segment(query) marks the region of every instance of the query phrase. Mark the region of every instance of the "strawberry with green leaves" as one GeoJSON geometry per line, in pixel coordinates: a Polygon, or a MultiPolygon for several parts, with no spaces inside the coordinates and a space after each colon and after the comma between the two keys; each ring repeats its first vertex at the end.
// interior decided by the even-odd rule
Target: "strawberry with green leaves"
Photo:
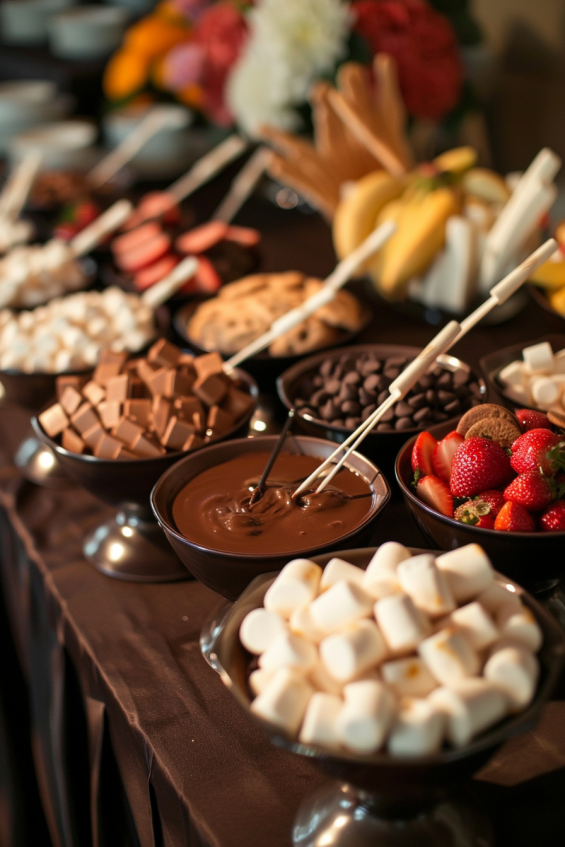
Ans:
{"type": "Polygon", "coordinates": [[[560,469],[565,468],[565,443],[561,436],[555,434],[548,429],[536,428],[526,432],[515,440],[511,447],[512,455],[510,461],[513,469],[520,474],[533,469],[541,470],[546,476],[550,476],[560,469]]]}
{"type": "Polygon", "coordinates": [[[437,442],[435,438],[428,431],[423,431],[417,437],[412,450],[411,457],[411,464],[414,475],[414,484],[417,484],[420,478],[430,474],[434,474],[433,455],[437,442]]]}

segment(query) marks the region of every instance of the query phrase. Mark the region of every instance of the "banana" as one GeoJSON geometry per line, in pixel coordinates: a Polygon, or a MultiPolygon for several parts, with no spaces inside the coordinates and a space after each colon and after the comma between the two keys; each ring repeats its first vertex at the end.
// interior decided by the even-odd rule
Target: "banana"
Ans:
{"type": "Polygon", "coordinates": [[[504,179],[498,173],[486,168],[472,168],[464,174],[462,182],[463,188],[467,194],[478,198],[489,203],[496,203],[505,204],[510,196],[510,191],[504,179]]]}
{"type": "Polygon", "coordinates": [[[565,286],[556,291],[549,295],[549,301],[552,308],[561,315],[565,318],[565,286]]]}
{"type": "Polygon", "coordinates": [[[539,267],[530,277],[530,281],[543,288],[549,291],[556,291],[565,285],[565,259],[557,261],[549,260],[539,267]]]}
{"type": "Polygon", "coordinates": [[[477,158],[477,152],[473,147],[465,146],[464,147],[454,148],[445,152],[434,159],[435,166],[442,172],[449,172],[458,175],[462,174],[467,171],[475,165],[477,158]]]}

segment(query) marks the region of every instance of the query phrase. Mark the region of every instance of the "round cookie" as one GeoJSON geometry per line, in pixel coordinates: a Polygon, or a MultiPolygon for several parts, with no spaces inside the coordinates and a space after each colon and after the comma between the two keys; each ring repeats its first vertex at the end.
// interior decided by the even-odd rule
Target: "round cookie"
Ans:
{"type": "Polygon", "coordinates": [[[504,448],[510,447],[515,440],[522,434],[518,425],[504,417],[497,417],[489,416],[478,421],[469,428],[464,437],[467,439],[478,436],[490,438],[504,448]]]}
{"type": "Polygon", "coordinates": [[[477,423],[485,418],[492,417],[498,419],[503,418],[515,425],[517,429],[521,432],[518,422],[514,415],[508,410],[500,405],[485,403],[473,407],[466,412],[459,421],[456,431],[465,438],[468,430],[477,423]]]}
{"type": "Polygon", "coordinates": [[[565,414],[558,412],[553,411],[549,411],[546,413],[549,420],[553,425],[565,430],[565,414]]]}

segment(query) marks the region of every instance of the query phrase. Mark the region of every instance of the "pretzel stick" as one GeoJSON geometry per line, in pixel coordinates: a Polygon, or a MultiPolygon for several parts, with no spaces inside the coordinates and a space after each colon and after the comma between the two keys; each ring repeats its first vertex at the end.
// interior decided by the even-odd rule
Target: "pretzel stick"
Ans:
{"type": "Polygon", "coordinates": [[[181,177],[168,189],[167,193],[172,195],[178,204],[205,183],[211,179],[234,159],[243,153],[247,146],[247,141],[236,135],[231,135],[198,160],[185,175],[181,177]]]}
{"type": "Polygon", "coordinates": [[[227,223],[231,222],[241,207],[252,193],[263,175],[271,160],[273,154],[266,147],[260,147],[249,159],[239,172],[233,181],[228,193],[212,216],[212,220],[219,220],[227,223]]]}
{"type": "Polygon", "coordinates": [[[411,168],[413,159],[407,141],[405,131],[407,117],[403,99],[399,89],[396,63],[393,57],[387,54],[380,53],[375,56],[373,62],[374,73],[379,85],[379,102],[383,118],[397,154],[406,168],[411,168]]]}

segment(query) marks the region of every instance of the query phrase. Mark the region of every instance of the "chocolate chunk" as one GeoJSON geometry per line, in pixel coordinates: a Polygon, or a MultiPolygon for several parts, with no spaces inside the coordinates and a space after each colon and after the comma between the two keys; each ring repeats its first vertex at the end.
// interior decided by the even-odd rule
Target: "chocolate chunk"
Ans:
{"type": "Polygon", "coordinates": [[[97,407],[97,411],[104,427],[109,430],[118,425],[121,418],[121,412],[122,406],[120,403],[113,401],[112,402],[103,400],[97,407]]]}
{"type": "Polygon", "coordinates": [[[341,406],[342,413],[347,416],[358,416],[361,412],[362,407],[358,402],[352,401],[345,401],[341,406]]]}
{"type": "Polygon", "coordinates": [[[130,449],[140,458],[153,458],[163,454],[165,452],[164,448],[159,449],[157,446],[144,435],[140,435],[136,440],[134,444],[132,444],[130,449]]]}
{"type": "Polygon", "coordinates": [[[78,408],[81,404],[83,400],[81,393],[74,386],[67,386],[62,393],[60,400],[60,404],[67,415],[72,415],[78,408]]]}
{"type": "Polygon", "coordinates": [[[248,413],[255,401],[250,394],[235,387],[234,388],[233,384],[228,386],[228,391],[221,404],[222,408],[232,416],[234,420],[238,420],[248,413]]]}
{"type": "Polygon", "coordinates": [[[69,426],[69,420],[61,404],[57,402],[38,416],[38,419],[47,435],[51,438],[53,438],[63,432],[69,426]]]}
{"type": "Polygon", "coordinates": [[[88,378],[75,375],[63,375],[58,377],[56,381],[57,395],[57,399],[60,400],[65,389],[70,386],[80,392],[82,388],[88,380],[88,378]]]}
{"type": "Polygon", "coordinates": [[[84,453],[87,446],[82,438],[69,427],[62,432],[62,447],[68,451],[80,454],[84,453]]]}
{"type": "Polygon", "coordinates": [[[204,441],[197,434],[193,433],[188,438],[182,447],[182,452],[187,452],[198,448],[204,445],[204,441]]]}
{"type": "Polygon", "coordinates": [[[106,384],[106,399],[111,402],[118,402],[122,403],[130,396],[131,380],[131,376],[128,374],[122,374],[118,376],[110,378],[106,384]]]}
{"type": "Polygon", "coordinates": [[[233,416],[219,406],[212,406],[209,411],[206,427],[209,429],[213,430],[215,434],[222,435],[228,432],[234,425],[234,420],[233,416]]]}
{"type": "MultiPolygon", "coordinates": [[[[154,398],[153,409],[153,421],[156,433],[160,436],[164,434],[169,420],[173,413],[173,405],[171,401],[161,396],[154,398]]],[[[192,402],[187,409],[177,410],[177,416],[187,420],[192,421],[193,413],[203,408],[197,400],[198,406],[198,410],[192,402]]],[[[190,401],[197,398],[185,398],[190,401]]]]}
{"type": "Polygon", "coordinates": [[[406,400],[408,404],[412,410],[417,410],[422,408],[427,404],[425,393],[419,393],[407,397],[406,400]]]}
{"type": "Polygon", "coordinates": [[[216,374],[210,374],[204,377],[198,377],[193,386],[194,394],[205,403],[209,406],[220,404],[227,392],[228,388],[224,379],[220,376],[216,374]]]}
{"type": "Polygon", "coordinates": [[[124,406],[124,415],[144,429],[148,427],[152,416],[151,403],[150,399],[130,399],[125,401],[124,406]]]}
{"type": "Polygon", "coordinates": [[[105,432],[99,421],[98,422],[81,434],[84,441],[91,449],[94,453],[99,442],[105,434],[105,432]]]}
{"type": "Polygon", "coordinates": [[[428,420],[431,416],[432,410],[427,406],[415,411],[413,415],[413,420],[417,423],[428,420]]]}
{"type": "Polygon", "coordinates": [[[171,416],[165,431],[161,438],[161,442],[164,446],[174,450],[181,450],[189,437],[194,434],[194,427],[186,422],[179,419],[175,416],[171,416]]]}
{"type": "Polygon", "coordinates": [[[120,441],[131,447],[138,437],[145,432],[144,428],[124,417],[120,421],[115,429],[114,433],[120,441]]]}
{"type": "Polygon", "coordinates": [[[91,380],[83,387],[82,392],[83,396],[93,405],[96,406],[105,399],[106,393],[103,387],[93,380],[91,380]]]}
{"type": "Polygon", "coordinates": [[[93,452],[96,457],[102,459],[117,459],[121,450],[124,445],[117,439],[107,433],[104,432],[102,436],[98,441],[95,447],[93,448],[93,452]]]}
{"type": "MultiPolygon", "coordinates": [[[[154,363],[161,367],[175,367],[179,362],[181,351],[177,346],[170,343],[164,339],[160,339],[152,345],[147,355],[147,361],[154,363]]],[[[194,357],[191,357],[191,363],[194,361],[194,357]]]]}
{"type": "Polygon", "coordinates": [[[193,364],[198,380],[202,380],[209,376],[214,375],[223,374],[223,361],[219,353],[214,352],[214,353],[205,354],[194,358],[193,364]]]}
{"type": "Polygon", "coordinates": [[[413,418],[404,416],[406,417],[401,417],[396,420],[395,424],[395,428],[397,431],[401,431],[413,428],[414,427],[413,418]]]}
{"type": "Polygon", "coordinates": [[[395,413],[398,418],[409,417],[413,415],[414,410],[406,401],[402,400],[395,405],[395,413]]]}
{"type": "Polygon", "coordinates": [[[97,365],[93,374],[93,380],[104,387],[107,385],[108,380],[120,374],[121,370],[127,359],[127,353],[123,352],[120,353],[109,350],[103,350],[100,354],[97,365]]]}
{"type": "Polygon", "coordinates": [[[99,422],[98,416],[89,402],[84,402],[79,408],[71,417],[71,422],[75,430],[82,434],[99,422]]]}

